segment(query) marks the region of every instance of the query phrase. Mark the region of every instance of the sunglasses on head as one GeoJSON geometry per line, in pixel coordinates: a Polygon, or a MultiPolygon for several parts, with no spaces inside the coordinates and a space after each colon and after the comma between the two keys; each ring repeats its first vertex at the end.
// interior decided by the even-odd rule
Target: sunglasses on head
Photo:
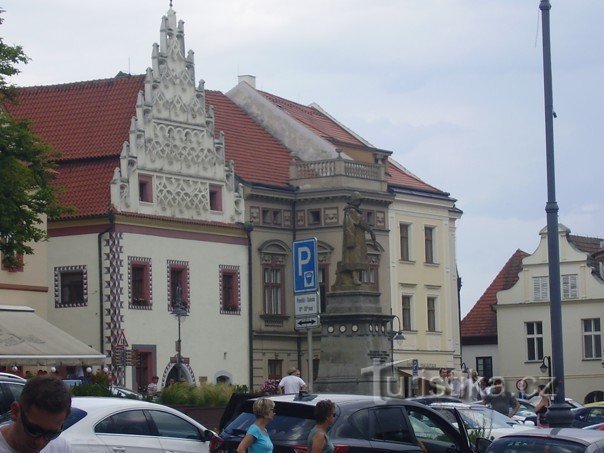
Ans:
{"type": "Polygon", "coordinates": [[[57,438],[62,432],[62,427],[58,430],[46,430],[37,425],[30,422],[25,415],[25,411],[21,408],[20,412],[21,418],[22,423],[26,434],[35,439],[42,437],[44,437],[45,440],[50,441],[57,438]]]}

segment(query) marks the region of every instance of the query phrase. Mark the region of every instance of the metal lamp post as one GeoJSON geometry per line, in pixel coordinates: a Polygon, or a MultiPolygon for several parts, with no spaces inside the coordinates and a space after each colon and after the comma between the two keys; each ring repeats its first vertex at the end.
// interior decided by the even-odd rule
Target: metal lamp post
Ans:
{"type": "Polygon", "coordinates": [[[389,332],[389,336],[391,344],[391,358],[392,374],[394,377],[394,341],[401,341],[405,339],[403,332],[401,328],[401,323],[400,319],[397,315],[393,315],[391,323],[391,331],[389,332]],[[395,331],[393,324],[395,318],[398,323],[398,330],[395,331]]]}
{"type": "Polygon", "coordinates": [[[548,256],[550,299],[550,305],[552,356],[550,360],[550,370],[552,357],[554,366],[553,375],[556,382],[555,386],[557,390],[552,404],[549,409],[548,418],[550,426],[554,427],[563,426],[569,426],[572,418],[569,406],[565,404],[562,320],[561,311],[559,246],[558,231],[558,208],[555,192],[555,179],[553,121],[555,114],[553,107],[549,13],[551,7],[549,0],[541,0],[539,6],[542,16],[544,91],[546,146],[547,186],[548,200],[546,205],[547,221],[548,256]]]}
{"type": "Polygon", "coordinates": [[[179,382],[182,376],[181,367],[182,363],[181,348],[181,322],[182,318],[188,316],[187,309],[182,298],[182,290],[178,284],[175,293],[175,300],[173,304],[172,311],[173,315],[176,316],[178,323],[178,339],[176,345],[176,358],[178,377],[179,382]]]}

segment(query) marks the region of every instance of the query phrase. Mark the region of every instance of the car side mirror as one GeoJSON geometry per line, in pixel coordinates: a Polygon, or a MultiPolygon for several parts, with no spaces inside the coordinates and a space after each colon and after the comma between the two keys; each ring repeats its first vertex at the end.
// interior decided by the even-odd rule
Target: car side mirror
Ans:
{"type": "Polygon", "coordinates": [[[480,437],[478,437],[475,442],[477,451],[480,453],[486,452],[492,441],[488,439],[480,437]]]}

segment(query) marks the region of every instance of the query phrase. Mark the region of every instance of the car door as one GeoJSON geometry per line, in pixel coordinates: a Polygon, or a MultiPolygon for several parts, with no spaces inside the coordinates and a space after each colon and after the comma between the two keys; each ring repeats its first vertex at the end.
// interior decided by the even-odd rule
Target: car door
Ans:
{"type": "Polygon", "coordinates": [[[107,447],[107,452],[118,453],[139,453],[162,452],[162,447],[158,438],[152,431],[150,423],[143,410],[126,410],[114,414],[105,418],[95,426],[95,434],[107,447]]]}
{"type": "MultiPolygon", "coordinates": [[[[406,411],[415,436],[425,447],[431,453],[441,453],[466,452],[470,451],[467,439],[449,423],[439,415],[428,409],[423,407],[407,406],[406,411]]],[[[460,420],[459,424],[465,432],[465,427],[460,420]]]]}
{"type": "Polygon", "coordinates": [[[160,444],[164,452],[209,452],[209,442],[205,441],[203,432],[190,422],[174,414],[158,410],[148,410],[147,413],[155,426],[159,439],[160,444]]]}

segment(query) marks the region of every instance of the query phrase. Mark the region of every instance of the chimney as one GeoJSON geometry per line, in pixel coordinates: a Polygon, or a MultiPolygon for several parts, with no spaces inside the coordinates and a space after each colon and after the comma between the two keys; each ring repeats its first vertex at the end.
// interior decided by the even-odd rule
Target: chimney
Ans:
{"type": "Polygon", "coordinates": [[[239,75],[238,78],[238,83],[244,82],[251,86],[251,87],[255,89],[256,87],[256,77],[252,75],[239,75]]]}

